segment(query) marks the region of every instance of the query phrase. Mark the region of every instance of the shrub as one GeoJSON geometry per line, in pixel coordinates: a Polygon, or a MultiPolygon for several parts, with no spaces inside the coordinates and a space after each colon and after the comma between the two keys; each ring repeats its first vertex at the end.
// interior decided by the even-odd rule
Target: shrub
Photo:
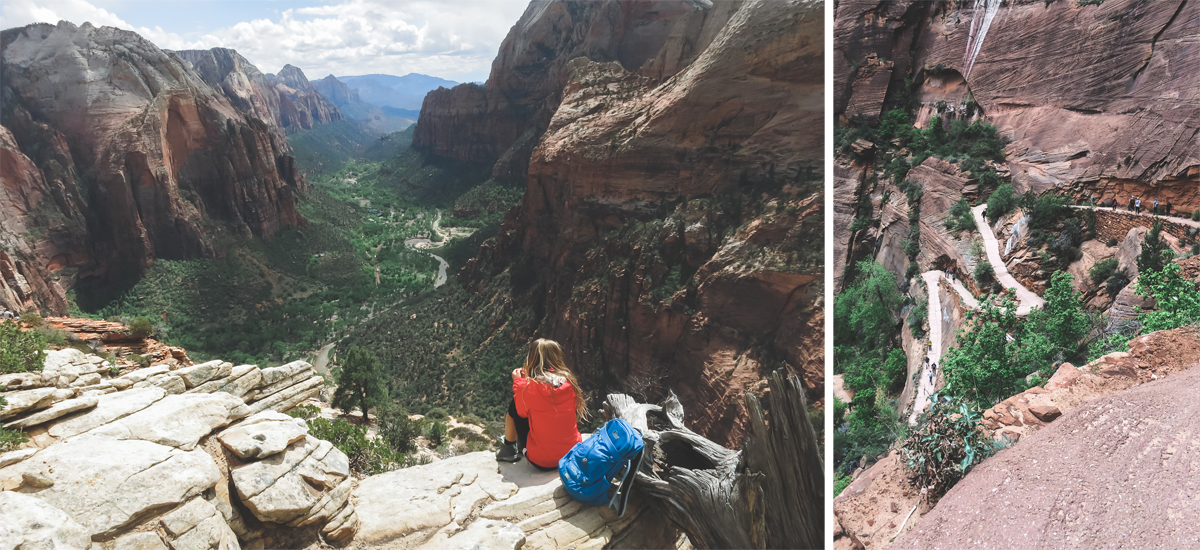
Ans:
{"type": "Polygon", "coordinates": [[[1098,284],[1104,282],[1115,273],[1119,262],[1116,257],[1106,259],[1096,263],[1089,271],[1089,277],[1093,282],[1098,284]]]}
{"type": "Polygon", "coordinates": [[[44,321],[42,317],[36,313],[31,312],[20,315],[21,322],[26,326],[30,328],[37,328],[44,325],[44,321]]]}
{"type": "Polygon", "coordinates": [[[319,416],[320,410],[316,405],[300,405],[288,411],[285,413],[292,417],[307,420],[315,418],[319,416]]]}
{"type": "Polygon", "coordinates": [[[461,426],[450,429],[447,434],[452,438],[461,440],[468,444],[481,442],[487,444],[492,443],[492,439],[486,436],[476,432],[464,426],[461,426]]]}
{"type": "Polygon", "coordinates": [[[854,219],[850,226],[849,230],[852,232],[856,232],[865,229],[870,226],[871,222],[871,218],[864,216],[859,216],[854,219]]]}
{"type": "Polygon", "coordinates": [[[975,278],[980,284],[990,282],[994,279],[994,271],[990,262],[984,261],[979,261],[976,266],[974,272],[975,278]]]}
{"type": "Polygon", "coordinates": [[[136,338],[143,339],[150,337],[153,333],[153,326],[150,320],[144,317],[137,317],[132,320],[129,326],[129,331],[130,335],[136,338]]]}
{"type": "Polygon", "coordinates": [[[422,422],[418,420],[410,420],[407,412],[395,406],[390,406],[379,412],[378,432],[396,453],[408,453],[417,449],[413,440],[421,434],[422,422]]]}
{"type": "Polygon", "coordinates": [[[0,428],[0,453],[14,450],[19,446],[28,441],[28,439],[22,431],[0,428]]]}
{"type": "Polygon", "coordinates": [[[142,355],[136,354],[131,354],[126,358],[135,363],[141,368],[145,368],[150,366],[150,360],[142,355]]]}
{"type": "Polygon", "coordinates": [[[835,472],[833,496],[837,496],[853,481],[850,477],[840,472],[835,472]]]}
{"type": "Polygon", "coordinates": [[[121,369],[119,366],[111,366],[108,372],[110,376],[111,377],[115,377],[119,376],[121,369]]]}
{"type": "Polygon", "coordinates": [[[1106,246],[1111,247],[1117,247],[1118,243],[1117,239],[1113,238],[1107,241],[1106,246]]]}
{"type": "Polygon", "coordinates": [[[436,447],[440,447],[443,443],[447,434],[447,426],[441,422],[434,422],[430,424],[426,433],[426,438],[436,447]]]}
{"type": "Polygon", "coordinates": [[[1015,205],[1014,191],[1010,184],[1005,184],[998,187],[989,198],[987,202],[986,214],[989,221],[993,223],[1001,217],[1010,213],[1015,205]]]}
{"type": "Polygon", "coordinates": [[[1195,282],[1185,279],[1180,264],[1169,263],[1160,271],[1148,271],[1139,273],[1137,292],[1139,296],[1156,300],[1157,310],[1141,314],[1139,319],[1143,324],[1146,331],[1168,330],[1191,324],[1200,322],[1200,290],[1195,282]]]}
{"type": "Polygon", "coordinates": [[[39,331],[23,331],[18,323],[12,321],[0,322],[0,373],[15,373],[20,372],[41,371],[45,360],[45,338],[39,331]]]}
{"type": "Polygon", "coordinates": [[[1200,221],[1200,208],[1193,210],[1191,217],[1192,221],[1200,221]]]}
{"type": "Polygon", "coordinates": [[[937,396],[934,400],[928,418],[902,445],[907,468],[913,475],[918,487],[931,487],[931,496],[937,497],[943,494],[969,472],[971,468],[985,458],[985,449],[989,447],[991,442],[979,424],[980,416],[977,405],[958,397],[937,396]]]}
{"type": "Polygon", "coordinates": [[[1137,261],[1139,275],[1149,271],[1162,271],[1166,265],[1170,264],[1174,255],[1169,245],[1161,236],[1162,222],[1155,222],[1146,236],[1139,255],[1137,261]]]}
{"type": "Polygon", "coordinates": [[[449,415],[444,408],[436,407],[428,410],[424,416],[432,419],[439,420],[443,420],[447,419],[449,415]]]}
{"type": "Polygon", "coordinates": [[[328,441],[348,456],[351,472],[365,476],[381,473],[401,467],[405,462],[403,458],[395,455],[387,445],[379,439],[373,440],[367,438],[367,428],[363,426],[356,426],[342,419],[329,420],[324,418],[315,418],[307,421],[312,436],[328,441]]]}
{"type": "Polygon", "coordinates": [[[975,229],[976,225],[970,206],[965,198],[959,201],[952,206],[945,222],[946,227],[950,230],[955,232],[975,229]]]}

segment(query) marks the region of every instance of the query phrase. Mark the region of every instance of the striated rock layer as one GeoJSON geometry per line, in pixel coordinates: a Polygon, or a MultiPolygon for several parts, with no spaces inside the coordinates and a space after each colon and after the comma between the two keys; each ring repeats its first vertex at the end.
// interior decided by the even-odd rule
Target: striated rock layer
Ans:
{"type": "Polygon", "coordinates": [[[0,37],[4,97],[0,151],[5,183],[0,188],[0,239],[3,306],[23,310],[38,307],[65,314],[65,291],[83,278],[107,285],[136,274],[154,258],[187,259],[215,254],[206,233],[213,230],[208,220],[224,222],[232,231],[248,236],[270,237],[282,228],[304,223],[295,206],[295,191],[303,185],[281,136],[253,113],[271,108],[269,103],[234,106],[224,94],[212,88],[178,56],[163,51],[131,31],[62,22],[6,30],[0,37]]]}
{"type": "Polygon", "coordinates": [[[919,85],[931,78],[959,82],[962,97],[970,96],[1007,140],[1008,162],[1017,191],[1067,188],[1081,197],[1127,200],[1129,195],[1156,196],[1189,211],[1200,206],[1200,133],[1200,57],[1194,54],[1200,42],[1200,4],[1183,0],[1109,0],[1098,5],[1034,0],[1011,2],[976,2],[958,10],[941,3],[850,0],[839,3],[835,19],[835,111],[847,117],[878,118],[885,98],[898,93],[906,75],[919,85]]]}
{"type": "MultiPolygon", "coordinates": [[[[590,385],[616,384],[637,393],[671,387],[684,402],[703,404],[689,420],[693,429],[719,442],[738,440],[747,418],[739,403],[744,392],[758,389],[765,371],[785,364],[800,372],[815,402],[823,389],[822,210],[820,185],[822,100],[822,4],[815,2],[720,2],[681,14],[647,64],[577,58],[563,64],[558,57],[543,64],[566,71],[556,111],[532,152],[523,203],[508,214],[497,240],[482,247],[480,260],[467,266],[468,276],[489,276],[513,263],[518,273],[534,273],[531,299],[549,335],[566,343],[573,363],[590,385]]],[[[485,94],[495,87],[520,82],[521,66],[508,67],[519,49],[511,35],[501,50],[485,94]]],[[[534,4],[518,25],[538,26],[539,17],[572,10],[573,3],[534,4]]],[[[608,30],[606,26],[570,29],[570,35],[585,37],[608,30]]],[[[588,3],[589,9],[604,10],[609,3],[588,3]]],[[[509,103],[532,97],[506,95],[509,103]]]]}

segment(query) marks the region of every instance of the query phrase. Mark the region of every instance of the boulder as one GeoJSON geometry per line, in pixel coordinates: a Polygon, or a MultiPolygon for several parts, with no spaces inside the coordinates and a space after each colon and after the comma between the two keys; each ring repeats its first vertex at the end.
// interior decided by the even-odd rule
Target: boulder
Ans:
{"type": "Polygon", "coordinates": [[[0,455],[0,468],[8,466],[24,460],[37,453],[39,449],[22,449],[18,450],[12,451],[0,455]]]}
{"type": "Polygon", "coordinates": [[[96,429],[93,433],[120,439],[135,439],[163,444],[187,450],[194,448],[197,442],[215,429],[247,415],[247,408],[241,400],[226,393],[208,394],[171,395],[136,413],[96,429]]]}
{"type": "Polygon", "coordinates": [[[233,365],[229,363],[218,360],[214,360],[201,364],[183,368],[176,371],[172,374],[182,377],[188,389],[193,388],[211,380],[222,378],[229,376],[233,365]]]}
{"type": "MultiPolygon", "coordinates": [[[[342,452],[334,448],[329,442],[307,436],[287,447],[283,452],[270,455],[262,460],[236,468],[230,474],[240,499],[260,521],[280,523],[303,523],[305,518],[319,515],[328,504],[325,500],[342,499],[340,495],[331,495],[325,491],[332,489],[349,476],[348,460],[342,452]]],[[[338,509],[325,510],[325,518],[338,509]]]]}
{"type": "Polygon", "coordinates": [[[1054,391],[1068,387],[1074,383],[1082,374],[1078,368],[1067,362],[1064,362],[1051,377],[1045,386],[1045,390],[1054,391]]]}
{"type": "Polygon", "coordinates": [[[55,400],[56,388],[39,388],[3,394],[7,404],[0,411],[0,419],[6,419],[29,410],[36,410],[50,406],[55,400]]]}
{"type": "Polygon", "coordinates": [[[38,498],[61,509],[78,522],[92,535],[111,536],[127,526],[142,520],[147,514],[179,504],[214,486],[221,477],[213,458],[201,450],[186,451],[147,441],[117,439],[110,437],[88,434],[60,442],[40,451],[33,460],[26,460],[0,470],[0,480],[26,474],[43,475],[53,479],[54,485],[37,492],[38,498]]]}
{"type": "Polygon", "coordinates": [[[287,446],[305,437],[308,433],[308,427],[305,421],[274,411],[264,411],[251,416],[241,423],[222,432],[218,437],[221,443],[243,459],[266,457],[284,450],[287,446]]]}
{"type": "Polygon", "coordinates": [[[1057,407],[1052,405],[1038,405],[1028,408],[1031,414],[1043,422],[1049,423],[1061,416],[1062,414],[1061,410],[1057,407]]]}
{"type": "Polygon", "coordinates": [[[0,547],[18,549],[56,549],[67,550],[72,549],[85,550],[91,546],[91,537],[86,529],[61,510],[34,496],[8,491],[0,492],[0,547]]]}
{"type": "Polygon", "coordinates": [[[98,397],[96,407],[84,414],[74,416],[56,423],[49,427],[48,431],[49,435],[58,438],[66,438],[83,433],[135,412],[142,410],[165,397],[166,392],[160,388],[147,388],[131,389],[98,397]]]}

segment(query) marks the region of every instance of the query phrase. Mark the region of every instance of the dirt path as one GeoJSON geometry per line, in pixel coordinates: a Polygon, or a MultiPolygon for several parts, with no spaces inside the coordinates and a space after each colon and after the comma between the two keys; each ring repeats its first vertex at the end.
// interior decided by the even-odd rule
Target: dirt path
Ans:
{"type": "Polygon", "coordinates": [[[1010,275],[1000,254],[997,241],[991,228],[982,214],[986,207],[986,203],[972,208],[972,212],[981,235],[983,239],[988,259],[992,266],[996,279],[1006,288],[1014,289],[1019,301],[1017,315],[1027,315],[1035,307],[1041,307],[1045,304],[1042,298],[1019,283],[1010,275]]]}
{"type": "Polygon", "coordinates": [[[315,371],[320,374],[326,374],[329,372],[328,367],[330,353],[335,346],[336,342],[331,342],[320,349],[313,364],[315,371]]]}

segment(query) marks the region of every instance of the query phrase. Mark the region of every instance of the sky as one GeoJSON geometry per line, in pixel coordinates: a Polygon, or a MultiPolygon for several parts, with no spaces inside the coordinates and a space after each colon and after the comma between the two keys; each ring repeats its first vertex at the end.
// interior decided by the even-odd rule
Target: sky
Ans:
{"type": "Polygon", "coordinates": [[[485,81],[500,44],[530,0],[68,0],[0,0],[0,28],[11,28],[38,22],[56,23],[63,19],[79,25],[85,22],[134,30],[163,49],[233,48],[266,73],[277,73],[286,63],[300,67],[311,81],[332,74],[339,76],[419,73],[461,82],[485,81]]]}

